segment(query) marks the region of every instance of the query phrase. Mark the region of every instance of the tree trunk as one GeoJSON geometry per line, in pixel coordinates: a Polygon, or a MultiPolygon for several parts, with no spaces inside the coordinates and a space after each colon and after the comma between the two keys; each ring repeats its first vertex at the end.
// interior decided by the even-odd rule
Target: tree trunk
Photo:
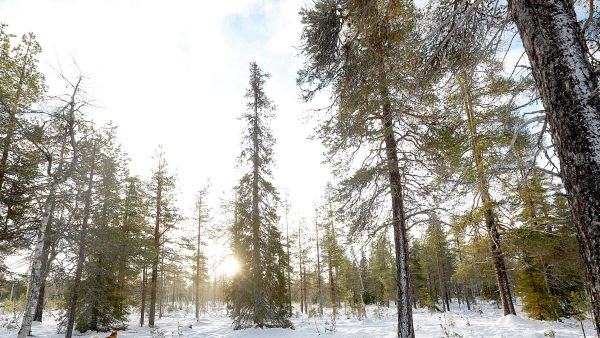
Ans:
{"type": "Polygon", "coordinates": [[[96,153],[97,149],[95,141],[93,146],[90,169],[88,177],[87,188],[85,194],[85,198],[82,225],[80,230],[78,254],[75,276],[71,293],[71,296],[69,304],[67,326],[65,334],[65,338],[71,338],[75,320],[75,315],[79,291],[83,270],[83,266],[85,259],[85,251],[88,227],[91,210],[91,206],[93,183],[95,173],[96,161],[96,153]]]}
{"type": "Polygon", "coordinates": [[[48,195],[44,204],[44,210],[40,225],[32,259],[32,275],[30,291],[28,295],[28,298],[20,329],[18,333],[18,338],[25,338],[30,334],[33,317],[37,304],[42,283],[43,272],[42,265],[43,246],[45,239],[46,228],[51,217],[51,210],[55,200],[58,183],[54,178],[52,181],[48,195]]]}
{"type": "Polygon", "coordinates": [[[290,307],[292,307],[292,296],[291,287],[292,283],[291,276],[291,261],[290,250],[289,231],[288,216],[289,208],[289,207],[286,203],[285,209],[285,213],[286,233],[286,239],[287,261],[287,269],[288,294],[289,299],[290,303],[290,307]]]}
{"type": "Polygon", "coordinates": [[[534,77],[544,105],[556,153],[560,161],[561,176],[567,193],[582,255],[586,266],[587,288],[590,295],[596,331],[600,336],[600,125],[600,99],[597,94],[598,82],[588,58],[580,36],[580,30],[572,0],[521,0],[509,2],[509,13],[516,24],[532,67],[534,77]]]}
{"type": "MultiPolygon", "coordinates": [[[[158,272],[158,268],[160,252],[160,227],[162,196],[162,179],[159,175],[157,185],[156,210],[154,237],[154,254],[152,264],[152,270],[150,286],[150,303],[148,323],[150,327],[154,327],[157,296],[158,272]]],[[[159,171],[161,164],[159,158],[159,171]]]]}
{"type": "Polygon", "coordinates": [[[51,262],[54,257],[50,258],[51,237],[53,216],[56,203],[54,202],[51,208],[50,215],[51,215],[46,230],[42,258],[42,267],[43,275],[41,281],[40,291],[36,308],[34,316],[33,321],[42,322],[43,317],[44,303],[46,281],[47,277],[50,267],[51,262]]]}
{"type": "Polygon", "coordinates": [[[254,112],[252,137],[253,145],[252,166],[253,164],[252,185],[252,208],[251,212],[252,232],[252,249],[253,292],[253,321],[257,326],[262,327],[264,318],[261,304],[262,292],[261,293],[262,285],[261,253],[260,250],[260,224],[259,199],[259,144],[258,135],[259,131],[258,120],[258,101],[257,92],[254,90],[254,100],[253,104],[254,112]]]}
{"type": "Polygon", "coordinates": [[[397,298],[396,302],[398,315],[398,337],[407,338],[414,338],[414,333],[410,295],[408,255],[408,244],[406,230],[406,223],[403,196],[403,189],[397,153],[397,143],[394,135],[394,131],[392,109],[389,99],[389,94],[386,89],[382,94],[384,100],[382,116],[382,120],[383,128],[382,132],[385,143],[385,150],[387,162],[387,167],[390,185],[390,191],[392,203],[392,220],[395,248],[395,254],[397,273],[396,284],[397,282],[397,298]]]}
{"type": "MultiPolygon", "coordinates": [[[[471,149],[476,171],[478,188],[484,210],[483,214],[487,231],[491,241],[491,251],[498,289],[504,315],[512,314],[516,315],[514,307],[504,259],[504,254],[500,245],[500,235],[498,229],[495,213],[493,207],[493,202],[489,192],[489,185],[484,166],[483,152],[479,143],[476,125],[474,119],[474,112],[472,100],[468,84],[461,83],[461,86],[470,137],[471,149]]],[[[463,81],[468,77],[465,73],[463,81]]]]}
{"type": "Polygon", "coordinates": [[[300,307],[301,313],[304,313],[304,283],[302,265],[302,257],[301,236],[301,229],[299,229],[298,232],[298,252],[299,266],[300,288],[300,307]]]}
{"type": "Polygon", "coordinates": [[[316,239],[317,261],[317,288],[319,304],[319,313],[322,317],[323,313],[323,301],[322,292],[321,279],[322,279],[321,275],[320,254],[319,241],[318,222],[317,213],[315,213],[315,223],[316,239]]]}
{"type": "Polygon", "coordinates": [[[202,202],[199,198],[198,211],[198,226],[196,258],[196,279],[195,302],[195,317],[197,321],[199,320],[200,304],[200,255],[201,237],[201,233],[202,211],[201,213],[202,202]]]}
{"type": "Polygon", "coordinates": [[[141,296],[140,317],[140,327],[144,327],[144,321],[146,306],[146,297],[147,277],[147,268],[143,266],[142,275],[142,285],[141,296]]]}

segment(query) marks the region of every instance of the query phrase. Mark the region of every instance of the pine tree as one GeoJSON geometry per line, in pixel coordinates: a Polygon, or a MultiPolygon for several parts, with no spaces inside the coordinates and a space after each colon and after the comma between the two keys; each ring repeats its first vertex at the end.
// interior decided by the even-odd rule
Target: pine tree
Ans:
{"type": "Polygon", "coordinates": [[[159,263],[163,260],[164,240],[165,233],[174,227],[175,223],[179,220],[178,210],[174,207],[174,199],[175,179],[173,175],[169,174],[167,164],[163,150],[159,147],[156,157],[157,165],[152,174],[148,189],[150,194],[154,224],[152,239],[153,242],[151,258],[150,297],[148,323],[149,327],[154,327],[156,314],[157,301],[161,306],[159,296],[159,263]]]}
{"type": "MultiPolygon", "coordinates": [[[[420,62],[419,51],[412,46],[418,42],[415,26],[416,10],[412,1],[358,1],[320,0],[301,11],[303,27],[302,38],[302,53],[306,60],[303,68],[298,73],[297,83],[303,87],[303,99],[310,100],[318,92],[331,86],[334,103],[318,129],[318,135],[328,150],[327,155],[337,174],[344,178],[341,185],[342,195],[350,209],[348,213],[354,228],[352,233],[360,232],[371,226],[390,223],[393,229],[397,277],[398,336],[405,338],[414,337],[408,264],[409,258],[406,209],[407,200],[406,178],[411,175],[405,162],[419,158],[414,145],[419,142],[412,127],[421,118],[404,97],[416,85],[410,81],[415,78],[415,65],[420,62]],[[377,216],[389,214],[381,209],[391,207],[391,219],[380,220],[377,216]],[[350,169],[352,163],[363,163],[356,171],[350,169]],[[363,160],[357,156],[365,153],[369,154],[363,160]]],[[[414,161],[415,168],[421,161],[414,161]]]]}
{"type": "Polygon", "coordinates": [[[285,274],[286,254],[281,243],[282,237],[277,227],[278,218],[276,210],[279,199],[275,188],[270,181],[274,139],[269,128],[269,122],[272,118],[275,107],[264,92],[265,81],[269,78],[269,74],[262,71],[255,62],[251,62],[249,87],[245,96],[247,100],[247,112],[241,116],[247,124],[244,136],[244,148],[240,157],[240,163],[249,165],[249,170],[241,179],[237,187],[236,221],[232,228],[232,250],[242,266],[241,272],[236,275],[230,289],[229,297],[233,306],[232,314],[235,329],[247,328],[253,325],[257,327],[291,327],[289,319],[291,312],[285,274]]]}

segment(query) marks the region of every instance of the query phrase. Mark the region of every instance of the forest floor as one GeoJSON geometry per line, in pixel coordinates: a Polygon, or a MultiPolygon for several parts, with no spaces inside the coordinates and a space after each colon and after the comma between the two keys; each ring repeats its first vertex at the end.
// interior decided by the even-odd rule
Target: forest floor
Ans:
{"type": "MultiPolygon", "coordinates": [[[[360,320],[342,315],[333,324],[331,315],[326,315],[322,318],[310,318],[304,315],[297,314],[292,318],[295,329],[250,329],[234,331],[224,309],[213,309],[202,315],[198,323],[193,317],[193,311],[181,310],[166,314],[157,321],[157,328],[152,332],[148,327],[140,328],[135,325],[138,316],[132,314],[129,329],[118,333],[118,338],[187,337],[193,338],[234,337],[311,337],[324,336],[347,337],[396,337],[396,318],[394,308],[368,306],[368,319],[360,320]]],[[[457,307],[446,313],[432,313],[423,309],[414,310],[414,324],[417,337],[507,337],[583,337],[580,324],[572,319],[554,322],[530,320],[519,310],[517,316],[502,316],[502,312],[492,303],[480,302],[469,311],[457,307]]],[[[56,334],[57,322],[56,313],[48,313],[42,323],[34,323],[32,332],[35,337],[44,338],[57,338],[65,335],[56,334]]],[[[0,337],[15,337],[17,329],[6,329],[6,324],[10,321],[9,316],[0,316],[0,337]]],[[[88,332],[84,334],[74,334],[74,336],[90,338],[96,336],[103,338],[109,334],[88,332]]],[[[593,336],[593,326],[589,320],[583,323],[588,337],[593,336]]]]}

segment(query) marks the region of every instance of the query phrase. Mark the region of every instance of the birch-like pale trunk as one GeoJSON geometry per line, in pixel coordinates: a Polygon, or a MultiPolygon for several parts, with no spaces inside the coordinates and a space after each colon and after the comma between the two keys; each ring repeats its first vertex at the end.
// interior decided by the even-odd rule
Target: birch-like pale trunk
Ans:
{"type": "Polygon", "coordinates": [[[44,206],[42,219],[39,228],[33,255],[32,260],[32,268],[31,287],[28,296],[25,311],[23,315],[22,323],[17,338],[24,338],[30,335],[32,322],[39,297],[44,272],[42,264],[43,248],[45,239],[46,231],[51,215],[52,206],[56,198],[56,192],[59,184],[57,180],[53,179],[44,206]]]}
{"type": "Polygon", "coordinates": [[[572,0],[513,0],[508,2],[509,13],[517,27],[532,68],[534,78],[545,108],[555,150],[560,162],[560,172],[569,201],[582,255],[586,266],[587,288],[590,296],[596,331],[600,337],[600,103],[598,81],[587,55],[581,37],[581,29],[578,23],[572,0]]]}

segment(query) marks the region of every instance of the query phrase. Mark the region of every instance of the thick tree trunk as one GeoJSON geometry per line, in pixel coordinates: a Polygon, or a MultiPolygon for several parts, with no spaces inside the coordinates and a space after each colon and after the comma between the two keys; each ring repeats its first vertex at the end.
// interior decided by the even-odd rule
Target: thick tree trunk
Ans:
{"type": "Polygon", "coordinates": [[[556,152],[560,161],[561,176],[568,196],[580,246],[580,250],[586,265],[587,287],[591,300],[597,334],[600,335],[600,99],[597,94],[598,82],[588,58],[580,37],[580,28],[578,24],[572,0],[509,0],[509,13],[516,24],[532,67],[534,77],[543,102],[556,152]]]}
{"type": "MultiPolygon", "coordinates": [[[[483,214],[487,231],[491,241],[491,250],[494,269],[497,284],[504,315],[512,314],[516,315],[514,307],[504,259],[504,254],[500,245],[500,235],[498,229],[495,213],[493,207],[493,201],[489,192],[489,184],[484,166],[483,152],[479,143],[476,125],[474,118],[474,113],[473,102],[470,93],[469,84],[461,84],[465,110],[467,117],[467,121],[473,159],[477,176],[478,189],[484,210],[483,214]]],[[[467,75],[463,75],[463,80],[467,78],[467,75]]]]}
{"type": "Polygon", "coordinates": [[[96,154],[97,148],[95,142],[94,142],[91,159],[90,170],[88,175],[87,186],[85,194],[85,198],[82,223],[79,236],[79,242],[77,262],[73,284],[69,304],[67,326],[65,334],[65,338],[71,338],[74,326],[76,309],[83,270],[83,266],[85,259],[85,253],[88,227],[91,210],[92,191],[96,165],[96,154]]]}
{"type": "Polygon", "coordinates": [[[407,338],[414,338],[414,333],[411,302],[410,300],[409,269],[408,261],[409,255],[404,205],[402,180],[399,168],[399,162],[397,154],[397,143],[394,134],[394,129],[392,111],[391,105],[388,98],[389,93],[385,90],[382,94],[384,101],[382,116],[383,132],[383,137],[385,141],[385,149],[390,186],[390,190],[392,203],[392,221],[394,237],[397,274],[396,282],[397,284],[397,298],[396,302],[398,314],[398,337],[407,338]]]}

